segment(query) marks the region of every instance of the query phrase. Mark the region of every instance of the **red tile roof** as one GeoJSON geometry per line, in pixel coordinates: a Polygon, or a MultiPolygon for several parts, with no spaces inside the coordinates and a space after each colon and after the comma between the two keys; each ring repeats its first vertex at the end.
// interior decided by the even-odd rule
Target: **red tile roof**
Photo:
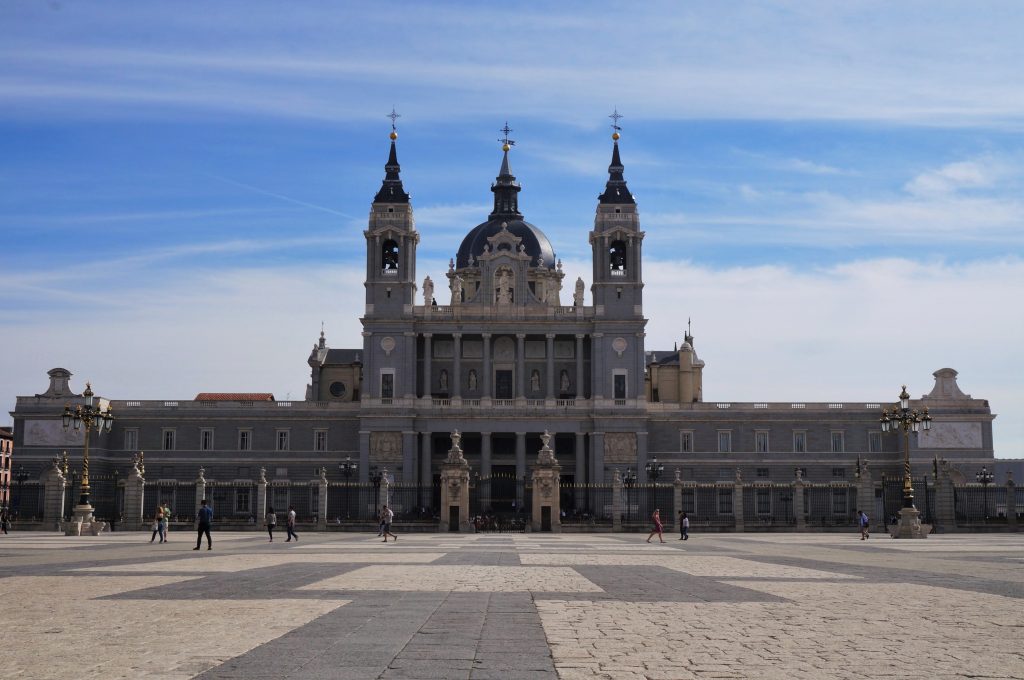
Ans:
{"type": "Polygon", "coordinates": [[[275,401],[273,393],[204,393],[197,394],[194,401],[275,401]]]}

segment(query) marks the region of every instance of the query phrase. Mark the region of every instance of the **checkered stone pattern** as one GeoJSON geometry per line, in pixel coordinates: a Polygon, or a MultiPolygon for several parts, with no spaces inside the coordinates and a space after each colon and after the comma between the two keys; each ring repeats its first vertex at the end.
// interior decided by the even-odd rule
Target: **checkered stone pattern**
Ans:
{"type": "Polygon", "coordinates": [[[0,586],[6,624],[0,627],[4,678],[397,678],[644,678],[1024,678],[1024,578],[1024,535],[934,536],[925,542],[859,541],[855,534],[694,535],[690,541],[648,545],[637,534],[403,535],[401,542],[384,544],[373,535],[306,533],[301,544],[269,543],[261,533],[214,534],[214,550],[193,552],[184,535],[166,545],[148,544],[148,534],[129,533],[77,538],[42,534],[0,536],[0,556],[6,568],[0,586]]]}

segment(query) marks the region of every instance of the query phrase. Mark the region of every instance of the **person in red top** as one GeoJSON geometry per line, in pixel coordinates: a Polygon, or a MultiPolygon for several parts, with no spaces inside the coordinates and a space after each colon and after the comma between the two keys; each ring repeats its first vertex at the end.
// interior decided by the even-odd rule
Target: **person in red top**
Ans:
{"type": "Polygon", "coordinates": [[[649,544],[651,539],[655,534],[657,534],[661,543],[665,543],[663,536],[663,528],[660,516],[660,509],[656,509],[652,515],[652,519],[654,526],[647,539],[649,544]]]}

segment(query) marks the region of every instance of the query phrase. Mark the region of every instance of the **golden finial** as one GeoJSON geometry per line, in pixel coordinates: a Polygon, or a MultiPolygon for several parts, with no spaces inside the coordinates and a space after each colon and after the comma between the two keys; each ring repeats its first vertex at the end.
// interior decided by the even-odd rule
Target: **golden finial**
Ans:
{"type": "Polygon", "coordinates": [[[504,152],[508,152],[510,149],[511,148],[509,144],[505,143],[507,144],[503,144],[502,149],[504,152]]]}
{"type": "Polygon", "coordinates": [[[389,136],[392,141],[397,139],[398,135],[396,131],[392,131],[389,135],[389,136]]]}
{"type": "Polygon", "coordinates": [[[614,132],[612,136],[612,139],[616,141],[620,139],[620,135],[618,132],[614,132]]]}

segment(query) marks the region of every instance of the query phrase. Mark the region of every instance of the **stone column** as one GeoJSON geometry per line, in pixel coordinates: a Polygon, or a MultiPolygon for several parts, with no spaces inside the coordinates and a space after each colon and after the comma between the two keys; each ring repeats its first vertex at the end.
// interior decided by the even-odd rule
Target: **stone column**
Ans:
{"type": "Polygon", "coordinates": [[[683,483],[681,479],[681,473],[679,468],[675,468],[675,477],[673,483],[673,520],[676,531],[681,531],[680,513],[682,512],[682,493],[683,483]]]}
{"type": "Polygon", "coordinates": [[[404,342],[404,346],[406,350],[405,357],[405,366],[403,371],[404,395],[406,399],[415,399],[417,390],[416,379],[417,372],[416,357],[417,334],[411,331],[407,331],[403,333],[404,342]]]}
{"type": "Polygon", "coordinates": [[[793,483],[793,490],[792,494],[793,500],[793,509],[797,531],[806,531],[806,518],[804,510],[804,484],[799,467],[796,471],[796,477],[793,483]]]}
{"type": "Polygon", "coordinates": [[[579,485],[586,483],[586,462],[585,433],[577,432],[575,435],[575,484],[579,485]]]}
{"type": "Polygon", "coordinates": [[[546,399],[549,406],[553,405],[555,397],[554,354],[554,343],[555,333],[548,333],[545,335],[546,341],[545,355],[546,357],[546,399]]]}
{"type": "Polygon", "coordinates": [[[516,334],[517,342],[516,371],[516,396],[517,400],[521,400],[525,399],[526,391],[525,386],[526,382],[525,371],[525,334],[516,334]]]}
{"type": "Polygon", "coordinates": [[[608,379],[604,374],[604,363],[602,353],[602,346],[603,333],[593,333],[591,336],[591,353],[592,357],[591,374],[592,378],[591,391],[591,398],[598,401],[604,399],[604,387],[608,379]]]}
{"type": "Polygon", "coordinates": [[[486,407],[491,405],[491,400],[493,396],[492,379],[492,375],[491,340],[492,334],[488,333],[482,333],[483,345],[482,385],[481,405],[486,407]]]}
{"type": "Polygon", "coordinates": [[[591,457],[592,461],[591,468],[591,482],[600,484],[604,482],[605,473],[604,468],[604,432],[593,432],[591,435],[591,457]]]}
{"type": "Polygon", "coordinates": [[[532,475],[533,486],[531,516],[532,531],[544,531],[543,515],[546,508],[549,514],[550,522],[550,532],[561,533],[560,510],[560,491],[559,486],[561,469],[550,446],[551,435],[546,430],[541,436],[543,444],[538,456],[537,462],[532,475]]]}
{"type": "Polygon", "coordinates": [[[575,399],[581,399],[585,398],[584,389],[585,380],[584,371],[584,334],[576,334],[576,376],[575,399]]]}
{"type": "Polygon", "coordinates": [[[739,468],[737,468],[733,488],[733,509],[735,528],[737,532],[745,532],[744,500],[742,476],[739,468]]]}
{"type": "Polygon", "coordinates": [[[359,430],[359,467],[358,471],[359,477],[359,482],[365,484],[369,483],[369,473],[370,463],[369,459],[370,445],[370,431],[359,430]]]}
{"type": "Polygon", "coordinates": [[[870,522],[874,507],[874,486],[872,477],[866,461],[858,457],[857,464],[855,470],[857,502],[857,508],[865,512],[869,517],[870,522]]]}
{"type": "Polygon", "coordinates": [[[40,476],[40,480],[44,487],[44,526],[49,529],[59,529],[64,517],[64,507],[67,482],[58,463],[54,459],[54,465],[48,469],[40,476]]]}
{"type": "Polygon", "coordinates": [[[622,480],[618,468],[614,468],[612,476],[612,513],[613,531],[618,532],[622,530],[622,523],[621,519],[622,509],[622,480]]]}
{"type": "Polygon", "coordinates": [[[402,467],[401,478],[404,483],[413,483],[415,480],[415,469],[417,450],[417,440],[415,431],[403,431],[402,436],[402,467]]]}
{"type": "Polygon", "coordinates": [[[453,364],[453,374],[451,384],[451,396],[453,400],[461,400],[461,387],[462,383],[461,364],[461,343],[462,333],[453,333],[453,347],[454,351],[453,364]]]}
{"type": "Polygon", "coordinates": [[[319,489],[319,498],[317,518],[317,529],[325,532],[327,528],[328,488],[327,471],[325,467],[321,467],[318,480],[317,481],[319,489]]]}
{"type": "Polygon", "coordinates": [[[424,335],[423,383],[422,395],[424,399],[430,399],[432,396],[433,385],[432,380],[432,333],[424,333],[424,335]]]}
{"type": "Polygon", "coordinates": [[[420,485],[424,487],[430,487],[432,484],[432,470],[431,466],[432,448],[432,432],[421,432],[422,447],[420,471],[420,485]]]}
{"type": "Polygon", "coordinates": [[[124,487],[123,528],[127,530],[138,530],[144,527],[143,509],[144,505],[145,480],[137,465],[133,464],[129,471],[127,478],[123,481],[124,487]]]}
{"type": "Polygon", "coordinates": [[[453,531],[468,532],[472,530],[469,518],[469,487],[470,481],[469,464],[465,459],[460,445],[461,435],[457,430],[451,434],[452,446],[445,461],[442,465],[441,478],[441,504],[439,530],[443,532],[453,531]],[[458,525],[452,525],[456,520],[458,525]]]}
{"type": "Polygon", "coordinates": [[[1012,478],[1012,472],[1007,471],[1006,488],[1006,501],[1007,525],[1009,531],[1018,531],[1017,508],[1015,490],[1015,484],[1012,478]]]}
{"type": "Polygon", "coordinates": [[[256,511],[257,523],[262,523],[266,517],[267,511],[267,490],[268,484],[266,476],[266,468],[262,466],[259,469],[259,476],[256,484],[257,488],[256,511]]]}
{"type": "Polygon", "coordinates": [[[381,475],[380,494],[380,504],[387,505],[390,509],[392,504],[390,497],[390,480],[388,470],[386,466],[383,466],[380,471],[381,475]]]}
{"type": "Polygon", "coordinates": [[[198,511],[201,506],[201,501],[206,499],[206,491],[205,468],[200,467],[198,473],[197,479],[195,481],[195,502],[194,515],[198,515],[198,511]]]}
{"type": "MultiPolygon", "coordinates": [[[[943,459],[939,459],[936,464],[935,505],[935,524],[945,530],[952,530],[956,527],[954,488],[951,476],[949,463],[943,459]]],[[[888,518],[879,517],[879,525],[884,528],[888,518]]]]}

